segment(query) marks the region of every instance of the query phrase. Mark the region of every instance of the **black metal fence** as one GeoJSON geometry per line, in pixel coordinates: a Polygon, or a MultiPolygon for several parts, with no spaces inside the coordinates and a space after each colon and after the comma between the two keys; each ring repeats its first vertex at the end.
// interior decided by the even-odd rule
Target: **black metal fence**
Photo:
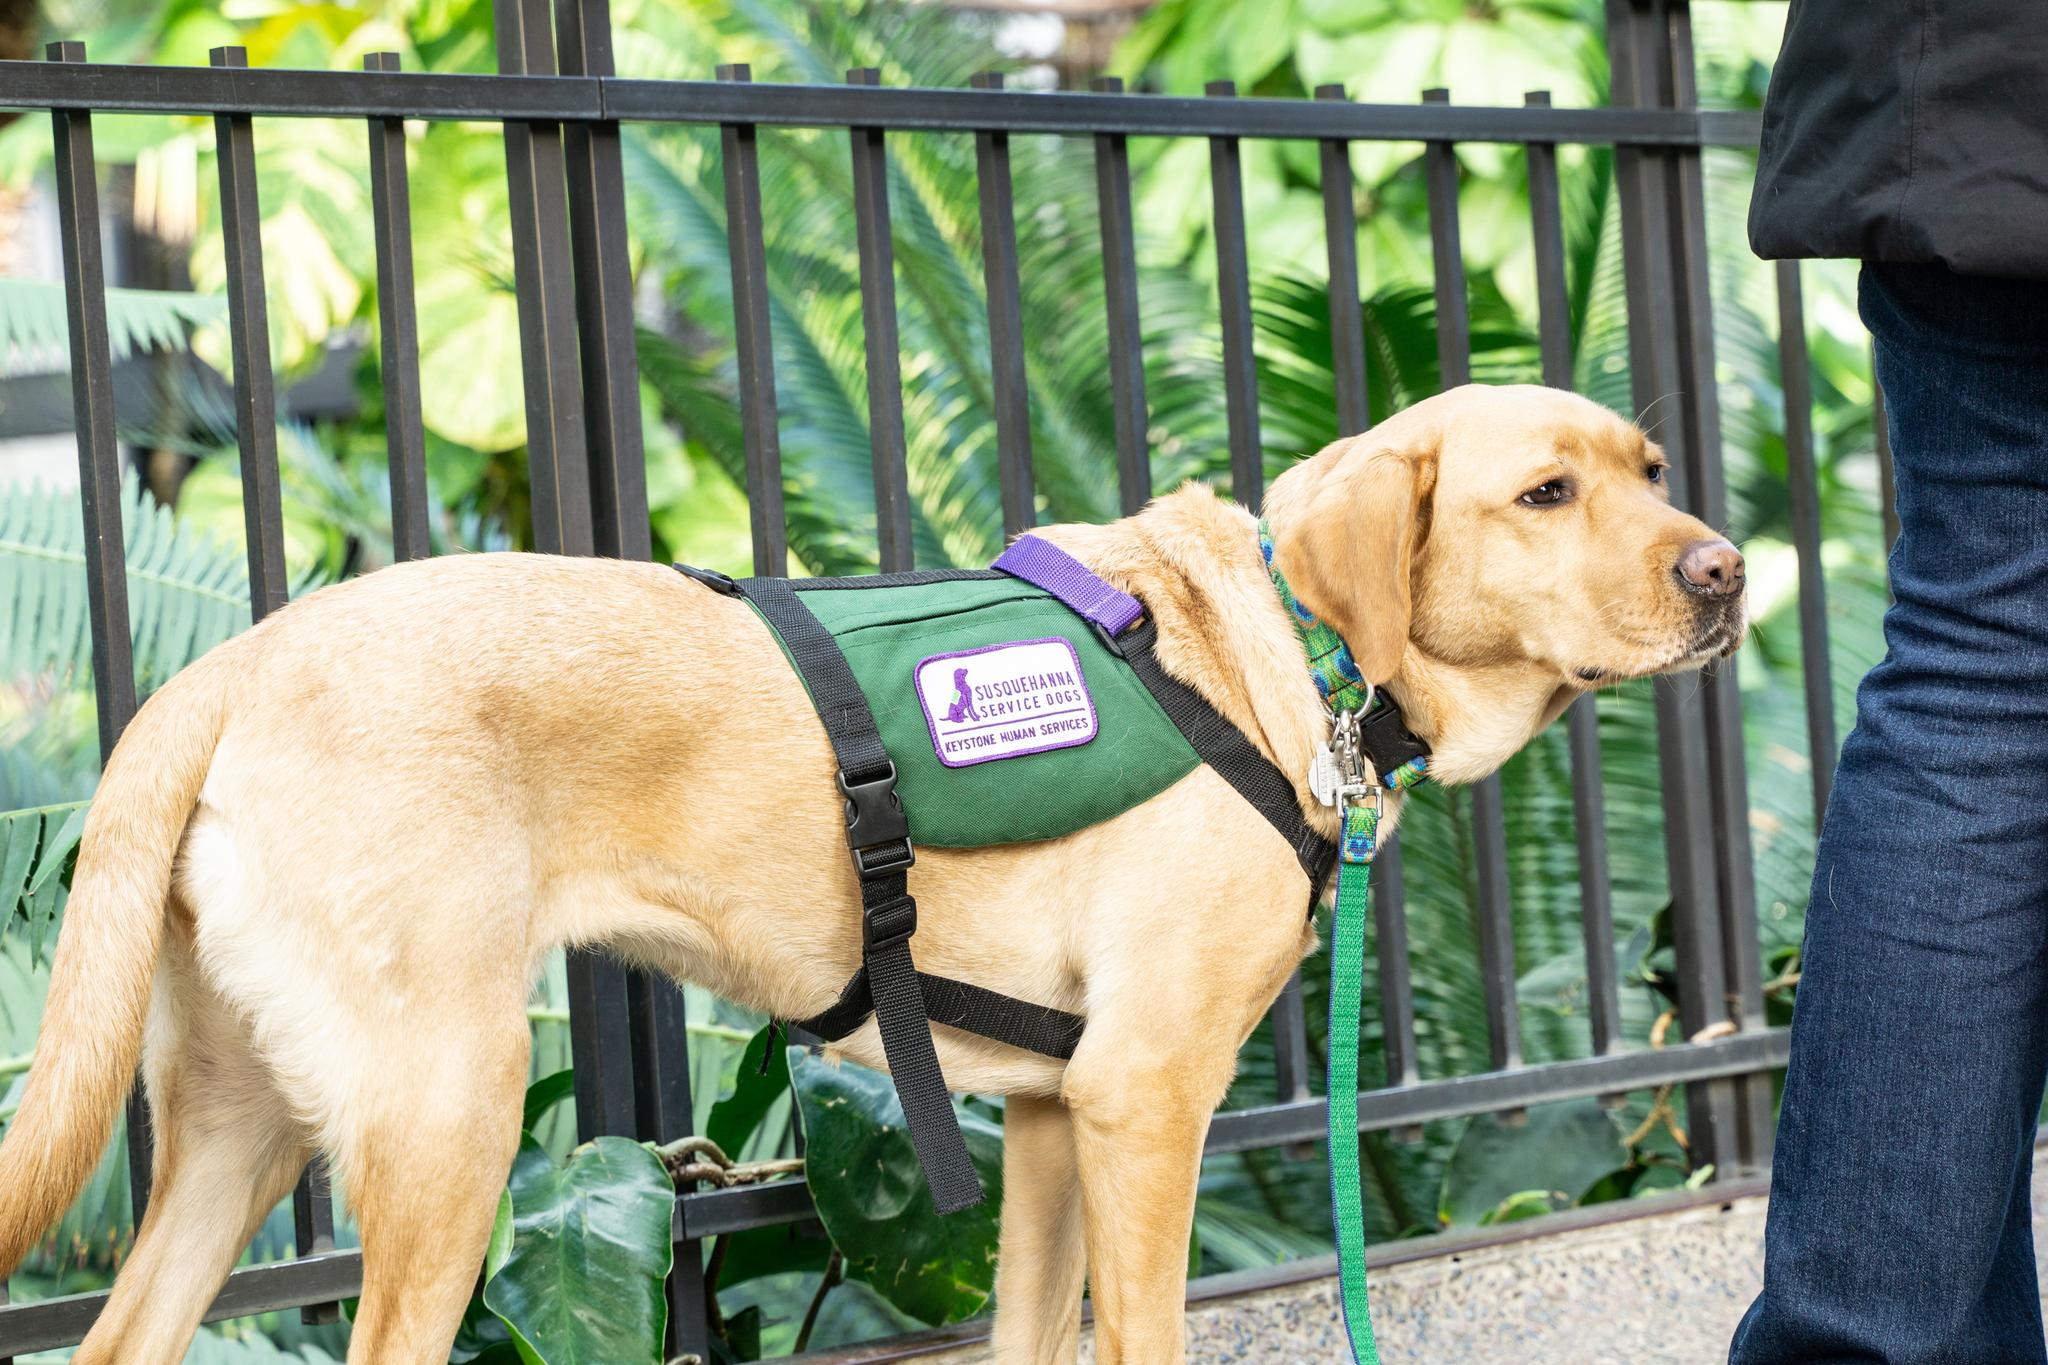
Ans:
{"type": "MultiPolygon", "coordinates": [[[[851,71],[844,87],[751,85],[745,66],[721,66],[711,83],[616,78],[607,0],[497,0],[500,76],[403,74],[393,53],[369,55],[363,73],[248,70],[240,49],[215,50],[211,69],[92,66],[79,43],[52,44],[47,63],[0,63],[0,106],[47,110],[53,121],[102,751],[110,751],[135,708],[93,137],[94,111],[202,114],[215,117],[252,600],[258,617],[286,600],[273,382],[268,356],[252,119],[311,116],[362,121],[370,148],[395,551],[403,559],[427,553],[428,522],[403,120],[499,121],[505,130],[536,548],[642,558],[651,554],[620,138],[623,122],[680,122],[721,128],[747,479],[757,573],[787,572],[757,129],[765,125],[847,128],[852,158],[881,568],[913,567],[886,161],[892,131],[971,135],[977,152],[1003,520],[1012,534],[1034,520],[1009,137],[1026,132],[1092,140],[1098,187],[1118,476],[1126,512],[1151,496],[1128,138],[1200,138],[1209,142],[1232,491],[1254,508],[1261,496],[1259,411],[1239,156],[1243,138],[1312,140],[1321,145],[1338,427],[1369,426],[1349,141],[1424,143],[1444,384],[1468,379],[1470,340],[1458,218],[1459,141],[1526,147],[1545,382],[1569,387],[1572,371],[1557,145],[1612,146],[1621,202],[1632,384],[1638,405],[1677,394],[1659,437],[1675,455],[1675,498],[1712,524],[1726,521],[1701,168],[1703,148],[1754,146],[1755,117],[1698,110],[1686,0],[1606,0],[1613,105],[1561,110],[1536,92],[1520,107],[1460,107],[1435,90],[1418,106],[1351,104],[1332,86],[1308,100],[1237,99],[1226,82],[1199,99],[1126,94],[1110,79],[1088,93],[1016,93],[989,75],[966,90],[880,88],[874,70],[851,71]]],[[[1360,1098],[1361,1131],[1679,1082],[1685,1085],[1694,1154],[1726,1177],[1767,1164],[1773,1118],[1770,1070],[1784,1064],[1787,1041],[1764,1018],[1739,697],[1732,675],[1655,689],[1682,1035],[1712,1038],[1649,1051],[1623,1049],[1594,716],[1584,701],[1569,716],[1590,998],[1591,1056],[1533,1067],[1521,1061],[1503,809],[1498,778],[1472,789],[1479,936],[1492,1070],[1427,1081],[1418,1076],[1398,843],[1381,860],[1374,900],[1387,1084],[1360,1098]]],[[[679,988],[582,953],[569,966],[578,1131],[668,1140],[691,1132],[689,1061],[679,988]]],[[[1807,368],[1797,268],[1779,270],[1793,514],[1816,806],[1824,801],[1834,754],[1807,368]]],[[[806,1219],[813,1210],[803,1183],[684,1192],[676,1202],[671,1347],[708,1361],[702,1242],[717,1235],[806,1219]]],[[[331,1202],[317,1168],[297,1189],[298,1259],[236,1271],[211,1318],[295,1307],[326,1315],[360,1286],[360,1255],[332,1247],[331,1202]]],[[[1274,1008],[1280,1103],[1217,1115],[1208,1150],[1222,1153],[1319,1139],[1297,980],[1274,1008]]],[[[0,1307],[0,1357],[80,1340],[105,1295],[0,1307]]],[[[148,1116],[130,1102],[131,1178],[138,1216],[148,1198],[148,1116]]]]}

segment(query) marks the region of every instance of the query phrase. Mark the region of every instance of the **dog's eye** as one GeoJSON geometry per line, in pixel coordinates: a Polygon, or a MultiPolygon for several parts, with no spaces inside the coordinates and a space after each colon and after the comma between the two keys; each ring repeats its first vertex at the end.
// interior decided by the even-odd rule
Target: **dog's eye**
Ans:
{"type": "Polygon", "coordinates": [[[1648,465],[1646,471],[1648,479],[1652,484],[1661,484],[1665,482],[1668,466],[1661,464],[1648,465]]]}
{"type": "Polygon", "coordinates": [[[1524,493],[1519,500],[1523,504],[1531,506],[1548,506],[1563,503],[1569,499],[1571,492],[1570,484],[1562,479],[1548,481],[1524,493]]]}

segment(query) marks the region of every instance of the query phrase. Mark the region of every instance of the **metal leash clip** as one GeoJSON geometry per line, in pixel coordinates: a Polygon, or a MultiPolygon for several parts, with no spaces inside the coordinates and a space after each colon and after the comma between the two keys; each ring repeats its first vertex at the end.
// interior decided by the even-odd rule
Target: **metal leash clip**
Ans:
{"type": "Polygon", "coordinates": [[[1356,805],[1370,799],[1377,806],[1383,806],[1383,793],[1376,775],[1369,768],[1360,733],[1360,711],[1333,713],[1331,739],[1319,746],[1312,762],[1308,782],[1312,794],[1320,804],[1332,807],[1356,805]]]}

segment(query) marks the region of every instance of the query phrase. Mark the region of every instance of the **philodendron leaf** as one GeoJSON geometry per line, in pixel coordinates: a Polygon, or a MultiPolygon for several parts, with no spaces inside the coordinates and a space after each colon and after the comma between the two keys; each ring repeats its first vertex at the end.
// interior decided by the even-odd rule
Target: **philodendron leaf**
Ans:
{"type": "Polygon", "coordinates": [[[560,1166],[529,1136],[523,1138],[509,1178],[510,1242],[507,1247],[501,1230],[493,1237],[491,1258],[499,1263],[484,1288],[484,1304],[506,1324],[527,1365],[659,1365],[666,1319],[663,1283],[670,1267],[674,1187],[659,1160],[644,1146],[623,1138],[604,1137],[576,1150],[560,1166]]]}
{"type": "Polygon", "coordinates": [[[1502,1219],[1503,1206],[1512,1205],[1512,1216],[1528,1216],[1528,1191],[1554,1191],[1553,1207],[1570,1206],[1628,1158],[1619,1121],[1593,1098],[1536,1106],[1517,1119],[1483,1114],[1470,1119],[1444,1171],[1439,1200],[1439,1219],[1444,1226],[1468,1226],[1502,1219]]]}
{"type": "Polygon", "coordinates": [[[775,1028],[772,1023],[759,1030],[748,1043],[739,1064],[734,1092],[712,1106],[704,1133],[726,1153],[739,1160],[743,1146],[789,1083],[790,1077],[784,1049],[777,1048],[771,1053],[775,1028]],[[763,1068],[764,1055],[769,1063],[763,1068]]]}
{"type": "Polygon", "coordinates": [[[1001,1190],[1001,1129],[974,1114],[959,1114],[970,1156],[988,1194],[986,1203],[942,1218],[936,1212],[909,1138],[901,1106],[888,1076],[851,1063],[836,1064],[790,1047],[788,1061],[806,1133],[806,1175],[822,1222],[853,1273],[903,1312],[931,1325],[963,1319],[981,1311],[993,1287],[1001,1190]]]}
{"type": "Polygon", "coordinates": [[[555,1105],[572,1096],[574,1092],[575,1074],[573,1068],[565,1068],[537,1079],[528,1086],[523,1107],[522,1129],[531,1134],[555,1105]]]}

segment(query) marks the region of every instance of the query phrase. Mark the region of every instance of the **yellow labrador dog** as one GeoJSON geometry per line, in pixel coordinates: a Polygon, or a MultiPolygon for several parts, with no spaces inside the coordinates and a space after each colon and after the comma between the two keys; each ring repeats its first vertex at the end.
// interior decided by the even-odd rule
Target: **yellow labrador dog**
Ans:
{"type": "MultiPolygon", "coordinates": [[[[145,704],[109,762],[86,828],[34,1069],[0,1155],[0,1269],[12,1268],[86,1180],[140,1058],[156,1123],[155,1192],[135,1250],[78,1362],[174,1363],[245,1243],[316,1148],[329,1153],[360,1223],[365,1273],[351,1362],[441,1362],[473,1286],[516,1139],[528,1066],[527,991],[545,953],[588,943],[785,1019],[830,1005],[860,960],[859,906],[825,734],[769,633],[749,608],[656,564],[492,554],[413,562],[314,594],[208,654],[145,704]]],[[[1080,1047],[1067,1065],[940,1028],[937,1049],[953,1088],[1009,1096],[996,1342],[1005,1362],[1072,1361],[1084,1278],[1092,1286],[1100,1361],[1179,1362],[1187,1244],[1203,1137],[1246,1035],[1314,941],[1294,853],[1220,776],[1200,767],[1160,795],[1112,820],[1053,842],[919,853],[920,967],[1087,1016],[1080,1047]]],[[[1730,653],[1743,635],[1742,559],[1715,531],[1668,505],[1662,453],[1635,427],[1587,401],[1546,389],[1466,387],[1422,403],[1303,462],[1274,481],[1267,505],[1282,570],[1433,747],[1431,776],[1463,783],[1488,775],[1588,688],[1730,653]]],[[[1144,602],[1160,627],[1159,657],[1291,774],[1304,774],[1329,725],[1245,510],[1192,485],[1113,525],[1050,527],[1044,535],[1144,602]]],[[[884,1064],[872,1020],[839,1050],[871,1067],[884,1064]]],[[[1303,809],[1330,835],[1335,824],[1303,788],[1303,809]]]]}

